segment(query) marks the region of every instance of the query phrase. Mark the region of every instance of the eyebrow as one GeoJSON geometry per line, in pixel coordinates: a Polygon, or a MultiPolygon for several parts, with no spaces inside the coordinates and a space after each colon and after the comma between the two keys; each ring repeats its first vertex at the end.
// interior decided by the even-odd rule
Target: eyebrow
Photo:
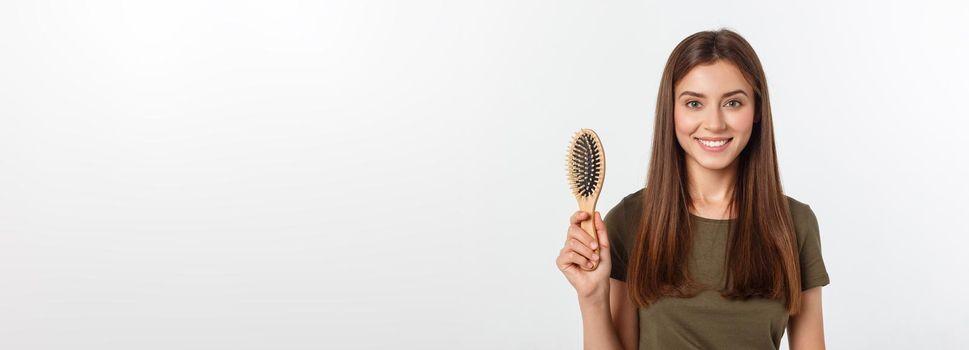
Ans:
{"type": "MultiPolygon", "coordinates": [[[[724,98],[738,93],[747,96],[746,92],[741,89],[737,89],[723,94],[720,98],[724,98]]],[[[681,98],[684,95],[690,95],[695,96],[701,98],[706,98],[706,95],[699,93],[691,91],[683,91],[680,95],[681,98]]]]}

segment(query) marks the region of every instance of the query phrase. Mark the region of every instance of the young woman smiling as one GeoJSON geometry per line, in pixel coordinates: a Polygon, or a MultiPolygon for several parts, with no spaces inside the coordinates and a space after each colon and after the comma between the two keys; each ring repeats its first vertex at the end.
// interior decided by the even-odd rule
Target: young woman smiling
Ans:
{"type": "Polygon", "coordinates": [[[646,186],[626,196],[602,218],[598,212],[594,214],[599,240],[595,240],[578,225],[589,217],[580,211],[571,216],[567,239],[555,263],[578,293],[586,349],[777,349],[786,329],[791,350],[824,349],[821,288],[830,282],[822,257],[818,221],[810,206],[783,193],[778,169],[767,83],[759,58],[746,40],[733,31],[722,29],[695,33],[679,43],[668,58],[659,89],[651,154],[646,186]],[[599,266],[590,272],[579,267],[599,259],[599,266]],[[601,245],[600,255],[592,251],[601,245]]]}

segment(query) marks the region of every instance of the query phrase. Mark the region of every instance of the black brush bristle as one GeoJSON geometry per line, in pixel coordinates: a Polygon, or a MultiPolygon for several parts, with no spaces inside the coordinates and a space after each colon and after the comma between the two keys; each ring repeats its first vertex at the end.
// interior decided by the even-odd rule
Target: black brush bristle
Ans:
{"type": "Polygon", "coordinates": [[[572,147],[570,163],[570,177],[575,194],[585,197],[592,195],[596,188],[599,178],[599,172],[601,164],[601,160],[599,154],[599,148],[595,139],[588,133],[582,133],[578,137],[572,147]]]}

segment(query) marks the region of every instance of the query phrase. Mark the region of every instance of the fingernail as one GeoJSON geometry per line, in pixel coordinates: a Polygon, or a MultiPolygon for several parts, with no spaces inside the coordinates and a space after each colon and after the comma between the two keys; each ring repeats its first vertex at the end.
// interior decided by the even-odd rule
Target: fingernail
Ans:
{"type": "Polygon", "coordinates": [[[590,261],[588,264],[587,262],[587,267],[591,268],[593,265],[590,261]]]}
{"type": "Polygon", "coordinates": [[[595,260],[599,260],[599,256],[600,255],[596,254],[594,256],[593,254],[593,259],[595,260]]]}
{"type": "Polygon", "coordinates": [[[594,249],[596,249],[598,246],[597,242],[592,242],[591,244],[591,248],[594,249]]]}

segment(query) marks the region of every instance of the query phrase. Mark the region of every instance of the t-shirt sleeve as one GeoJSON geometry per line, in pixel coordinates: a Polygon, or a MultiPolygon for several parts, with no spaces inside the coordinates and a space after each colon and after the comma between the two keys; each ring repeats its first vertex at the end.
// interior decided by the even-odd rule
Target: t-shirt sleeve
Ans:
{"type": "Polygon", "coordinates": [[[795,228],[797,232],[799,248],[801,275],[801,281],[802,291],[819,286],[824,286],[829,284],[829,277],[823,260],[819,228],[817,217],[809,205],[803,204],[802,211],[799,216],[795,216],[795,228]]]}
{"type": "Polygon", "coordinates": [[[612,263],[612,267],[610,277],[620,281],[625,281],[628,263],[628,245],[626,237],[625,214],[623,211],[623,201],[621,201],[607,212],[603,220],[606,226],[610,244],[610,255],[612,263]]]}

